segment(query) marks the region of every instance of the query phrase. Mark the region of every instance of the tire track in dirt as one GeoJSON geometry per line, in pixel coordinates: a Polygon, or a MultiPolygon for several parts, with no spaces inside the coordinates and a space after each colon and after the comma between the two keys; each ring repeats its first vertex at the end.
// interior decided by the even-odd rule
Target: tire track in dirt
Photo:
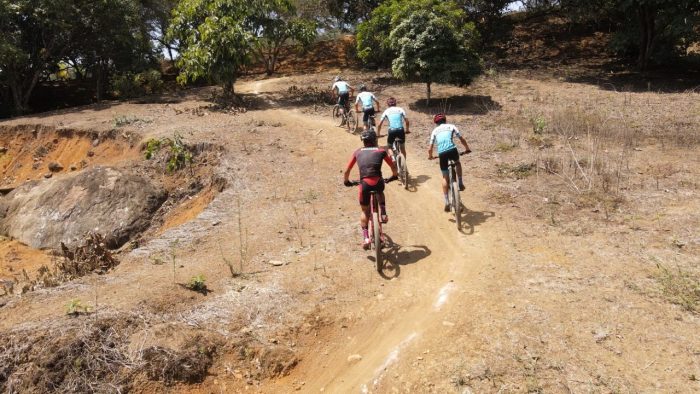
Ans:
{"type": "MultiPolygon", "coordinates": [[[[475,228],[472,235],[458,233],[448,214],[442,212],[439,173],[435,162],[428,162],[421,153],[413,151],[409,140],[408,161],[412,179],[421,176],[422,182],[413,193],[391,185],[387,187],[388,207],[391,219],[386,231],[397,243],[407,245],[417,243],[425,246],[430,253],[415,264],[404,265],[399,279],[383,282],[385,295],[381,299],[371,298],[359,304],[356,311],[365,318],[343,331],[329,332],[317,349],[303,355],[299,366],[287,377],[274,383],[278,390],[288,390],[297,382],[304,382],[303,392],[371,392],[380,384],[386,371],[418,340],[424,343],[433,341],[442,342],[450,339],[440,336],[444,317],[453,307],[455,298],[463,295],[465,288],[471,296],[479,295],[470,305],[474,308],[485,308],[489,302],[500,302],[497,296],[486,297],[486,282],[476,274],[493,261],[494,238],[500,232],[494,221],[475,228]],[[327,346],[327,352],[320,351],[323,346],[327,346]]],[[[334,126],[329,118],[303,114],[293,110],[272,110],[275,116],[291,122],[290,127],[304,128],[295,132],[307,133],[309,138],[320,138],[332,142],[329,149],[318,153],[318,160],[344,158],[359,146],[358,138],[334,126]],[[317,132],[321,126],[325,132],[317,132]]],[[[474,207],[479,205],[474,196],[465,191],[462,195],[465,206],[474,207]]],[[[252,90],[257,94],[264,85],[271,84],[269,80],[264,82],[255,82],[252,90]]],[[[342,168],[346,163],[338,162],[338,169],[342,168]]],[[[459,313],[470,313],[462,309],[459,313]]]]}

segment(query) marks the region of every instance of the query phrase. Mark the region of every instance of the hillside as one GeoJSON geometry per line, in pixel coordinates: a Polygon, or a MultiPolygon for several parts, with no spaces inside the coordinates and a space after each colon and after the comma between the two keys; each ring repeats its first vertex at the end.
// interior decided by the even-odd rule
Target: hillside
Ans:
{"type": "MultiPolygon", "coordinates": [[[[398,83],[382,72],[361,71],[333,63],[306,62],[302,72],[283,62],[284,77],[249,76],[236,84],[246,106],[225,105],[214,87],[191,89],[147,101],[111,102],[2,121],[0,229],[11,219],[11,202],[81,176],[89,179],[70,189],[69,198],[42,200],[50,210],[34,209],[41,220],[77,214],[87,190],[109,188],[133,175],[150,182],[136,191],[155,190],[138,199],[157,202],[142,226],[133,226],[127,241],[108,254],[119,261],[112,267],[91,266],[78,277],[45,274],[72,260],[63,254],[34,248],[10,235],[0,239],[0,278],[7,294],[0,296],[0,391],[7,392],[377,392],[687,392],[700,390],[700,343],[699,188],[700,106],[697,93],[655,80],[644,90],[609,85],[606,72],[594,80],[565,75],[578,69],[593,75],[587,62],[573,62],[567,69],[553,53],[551,62],[536,68],[497,66],[469,87],[433,86],[435,108],[425,108],[423,85],[398,83]],[[341,172],[360,139],[335,125],[322,93],[338,73],[353,83],[366,82],[382,101],[393,95],[407,111],[412,130],[407,145],[412,183],[407,191],[395,184],[387,185],[389,257],[400,269],[384,278],[375,271],[370,254],[359,247],[356,190],[343,187],[341,172]],[[464,227],[458,232],[449,214],[442,212],[438,165],[425,157],[433,113],[442,108],[464,133],[474,152],[465,157],[464,227]],[[179,170],[168,170],[174,145],[193,155],[179,170]],[[103,181],[89,174],[103,167],[122,174],[103,181]],[[199,276],[207,287],[194,292],[186,287],[199,276]]],[[[99,227],[123,230],[117,209],[105,212],[99,227]]],[[[97,254],[87,262],[105,263],[97,254]]]]}

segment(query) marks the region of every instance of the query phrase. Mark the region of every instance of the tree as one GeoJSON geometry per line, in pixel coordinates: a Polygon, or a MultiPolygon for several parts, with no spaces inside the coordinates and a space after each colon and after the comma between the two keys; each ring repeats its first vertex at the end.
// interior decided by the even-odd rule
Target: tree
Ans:
{"type": "Polygon", "coordinates": [[[700,15],[700,1],[691,0],[561,0],[562,9],[579,21],[605,22],[614,29],[615,33],[612,43],[612,49],[619,54],[636,57],[636,65],[642,70],[647,69],[653,61],[661,61],[672,56],[682,55],[690,44],[697,40],[700,15]]]}
{"type": "Polygon", "coordinates": [[[97,101],[101,100],[104,89],[111,73],[120,72],[141,72],[155,65],[155,55],[146,17],[148,15],[140,0],[74,0],[73,4],[78,18],[72,22],[71,49],[72,59],[79,59],[81,66],[90,71],[95,81],[95,94],[97,101]]]}
{"type": "Polygon", "coordinates": [[[398,79],[426,83],[427,105],[430,105],[432,83],[437,82],[465,85],[470,83],[481,71],[481,61],[474,48],[479,37],[472,22],[462,24],[462,16],[460,11],[454,10],[450,13],[440,15],[430,10],[420,10],[412,13],[390,32],[390,48],[399,55],[392,61],[392,72],[398,79]]]}
{"type": "Polygon", "coordinates": [[[70,1],[58,0],[0,0],[0,83],[8,87],[11,93],[15,114],[27,113],[29,100],[36,85],[49,69],[55,67],[68,50],[70,39],[70,30],[68,22],[74,18],[71,12],[70,1]]]}
{"type": "Polygon", "coordinates": [[[223,85],[225,95],[233,95],[234,85],[242,67],[250,61],[250,44],[255,38],[251,31],[245,28],[246,18],[252,14],[253,0],[249,2],[234,0],[182,0],[173,11],[173,17],[167,36],[179,42],[180,56],[176,62],[181,71],[177,78],[180,83],[201,79],[210,79],[223,85]]]}
{"type": "Polygon", "coordinates": [[[272,75],[276,68],[282,46],[289,41],[293,40],[303,47],[308,47],[316,37],[316,23],[310,20],[297,17],[295,8],[290,1],[286,0],[264,2],[261,8],[249,19],[250,27],[256,38],[253,48],[256,55],[264,64],[267,75],[272,75]]]}

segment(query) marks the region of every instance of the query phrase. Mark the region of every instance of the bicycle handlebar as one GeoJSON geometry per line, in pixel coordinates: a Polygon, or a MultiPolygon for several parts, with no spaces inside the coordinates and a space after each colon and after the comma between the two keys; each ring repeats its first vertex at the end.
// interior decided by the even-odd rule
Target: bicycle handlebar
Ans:
{"type": "MultiPolygon", "coordinates": [[[[467,150],[465,151],[461,152],[460,151],[459,156],[462,156],[468,154],[472,152],[471,150],[467,150]]],[[[434,157],[430,157],[429,160],[434,160],[440,158],[437,156],[432,156],[434,157]]]]}

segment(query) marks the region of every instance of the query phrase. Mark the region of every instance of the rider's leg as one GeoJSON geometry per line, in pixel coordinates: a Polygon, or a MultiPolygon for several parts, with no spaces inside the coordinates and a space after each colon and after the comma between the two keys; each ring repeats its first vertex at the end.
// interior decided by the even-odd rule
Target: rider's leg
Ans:
{"type": "Polygon", "coordinates": [[[447,171],[443,171],[442,174],[442,188],[444,199],[444,210],[448,212],[449,212],[450,208],[448,193],[449,186],[448,188],[449,179],[447,171]]]}
{"type": "Polygon", "coordinates": [[[385,197],[383,192],[379,192],[381,193],[378,193],[378,199],[379,203],[381,220],[384,224],[388,222],[388,217],[386,208],[385,197]]]}
{"type": "Polygon", "coordinates": [[[401,143],[400,146],[401,153],[402,153],[405,159],[407,156],[406,152],[405,143],[401,143]]]}
{"type": "Polygon", "coordinates": [[[363,246],[365,249],[369,246],[370,242],[368,227],[368,223],[370,212],[369,214],[370,209],[369,205],[361,205],[361,213],[360,218],[361,228],[363,240],[363,246]]]}

